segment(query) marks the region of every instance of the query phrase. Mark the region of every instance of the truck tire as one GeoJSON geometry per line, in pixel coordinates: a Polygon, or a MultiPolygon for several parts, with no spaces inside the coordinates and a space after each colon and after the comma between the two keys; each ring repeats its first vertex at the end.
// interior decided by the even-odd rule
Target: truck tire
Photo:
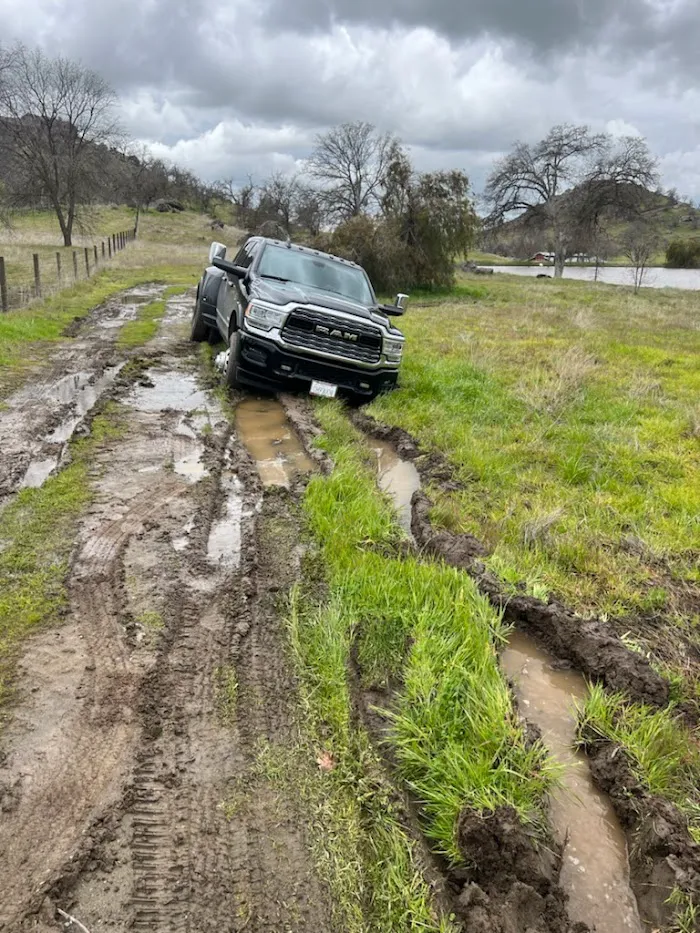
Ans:
{"type": "Polygon", "coordinates": [[[240,388],[241,384],[238,379],[238,364],[240,353],[240,336],[238,331],[233,331],[230,335],[226,366],[224,372],[224,380],[226,385],[230,388],[240,388]]]}
{"type": "Polygon", "coordinates": [[[200,297],[197,297],[193,313],[191,327],[191,340],[195,342],[204,342],[210,338],[210,329],[204,320],[202,314],[200,297]]]}

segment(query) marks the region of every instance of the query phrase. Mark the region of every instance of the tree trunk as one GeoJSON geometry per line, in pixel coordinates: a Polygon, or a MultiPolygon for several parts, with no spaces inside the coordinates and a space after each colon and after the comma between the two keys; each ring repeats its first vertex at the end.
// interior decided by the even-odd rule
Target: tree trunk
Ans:
{"type": "Polygon", "coordinates": [[[141,208],[141,202],[137,206],[135,218],[134,229],[134,239],[138,236],[141,208]]]}
{"type": "Polygon", "coordinates": [[[555,252],[554,263],[554,278],[562,278],[564,269],[566,251],[559,249],[555,252]]]}

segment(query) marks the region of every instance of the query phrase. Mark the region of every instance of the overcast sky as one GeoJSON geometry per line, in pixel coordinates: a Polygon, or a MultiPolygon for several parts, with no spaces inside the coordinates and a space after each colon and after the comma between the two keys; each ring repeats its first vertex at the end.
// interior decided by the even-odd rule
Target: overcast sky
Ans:
{"type": "Polygon", "coordinates": [[[464,167],[478,191],[494,159],[516,140],[536,141],[556,122],[584,123],[619,134],[643,134],[659,157],[664,185],[700,199],[700,0],[217,0],[0,0],[0,40],[18,39],[79,59],[102,73],[122,96],[125,127],[162,157],[187,165],[205,179],[263,177],[274,169],[292,171],[308,153],[315,134],[336,123],[361,119],[397,134],[410,147],[419,168],[464,167]]]}

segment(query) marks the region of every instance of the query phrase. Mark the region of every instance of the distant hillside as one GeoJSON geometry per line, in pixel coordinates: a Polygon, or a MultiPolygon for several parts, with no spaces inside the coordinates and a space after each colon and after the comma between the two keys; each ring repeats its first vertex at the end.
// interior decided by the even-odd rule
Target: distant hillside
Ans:
{"type": "MultiPolygon", "coordinates": [[[[666,248],[671,240],[681,240],[700,237],[700,208],[680,200],[672,193],[646,192],[644,196],[647,205],[640,211],[638,219],[650,224],[658,238],[659,245],[653,264],[664,264],[666,248]]],[[[534,222],[534,212],[526,212],[518,217],[506,222],[496,230],[485,232],[480,241],[480,249],[484,252],[520,261],[527,261],[539,252],[549,252],[551,248],[547,233],[541,229],[541,225],[534,222]]],[[[601,235],[598,250],[601,258],[609,262],[624,262],[621,244],[633,221],[623,220],[612,212],[608,212],[601,225],[601,235]]],[[[574,245],[571,252],[592,255],[596,250],[588,243],[582,242],[574,245]]],[[[565,198],[572,196],[570,191],[560,197],[565,198]]]]}

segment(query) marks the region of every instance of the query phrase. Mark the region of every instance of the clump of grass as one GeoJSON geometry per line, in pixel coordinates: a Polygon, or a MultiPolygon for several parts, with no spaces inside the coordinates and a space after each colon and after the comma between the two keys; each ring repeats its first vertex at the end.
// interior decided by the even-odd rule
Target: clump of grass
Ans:
{"type": "Polygon", "coordinates": [[[117,345],[122,349],[129,349],[143,345],[153,338],[156,334],[164,313],[166,305],[165,300],[155,300],[140,308],[135,319],[126,322],[120,330],[117,340],[117,345]]]}
{"type": "Polygon", "coordinates": [[[622,746],[627,754],[635,775],[650,792],[671,800],[688,816],[693,834],[700,842],[700,748],[697,737],[684,723],[681,717],[671,708],[657,710],[629,702],[623,695],[609,694],[599,685],[594,685],[580,715],[580,731],[582,735],[593,733],[622,746]]]}
{"type": "Polygon", "coordinates": [[[222,722],[229,725],[235,721],[238,698],[238,682],[237,673],[234,666],[222,666],[216,670],[216,691],[219,714],[222,722]]]}

